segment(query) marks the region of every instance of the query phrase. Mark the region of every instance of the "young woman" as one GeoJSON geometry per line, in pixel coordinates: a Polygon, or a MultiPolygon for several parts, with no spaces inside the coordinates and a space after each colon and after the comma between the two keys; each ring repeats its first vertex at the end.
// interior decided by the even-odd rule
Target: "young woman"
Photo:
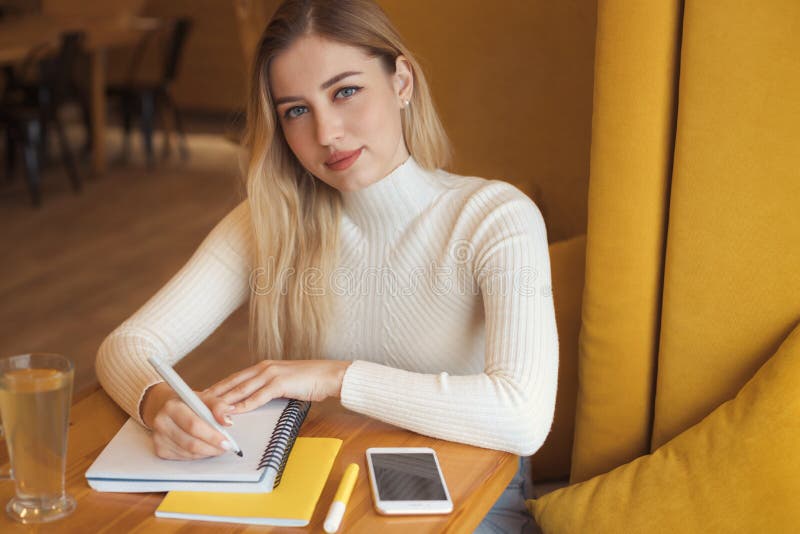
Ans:
{"type": "MultiPolygon", "coordinates": [[[[246,139],[249,152],[247,199],[221,221],[172,280],[107,338],[98,352],[97,374],[106,391],[132,416],[152,429],[156,451],[161,457],[179,459],[218,455],[228,447],[222,436],[194,416],[149,367],[145,358],[155,354],[174,364],[207,337],[233,311],[249,299],[252,344],[261,361],[215,384],[202,395],[222,424],[229,414],[250,410],[277,397],[319,400],[336,396],[346,408],[422,434],[529,456],[541,446],[551,426],[556,392],[558,352],[545,225],[538,209],[522,192],[507,183],[445,173],[448,145],[421,69],[380,8],[368,0],[288,0],[280,6],[261,38],[254,70],[246,139]]],[[[520,488],[529,470],[524,464],[507,499],[503,528],[528,521],[520,488]]]]}

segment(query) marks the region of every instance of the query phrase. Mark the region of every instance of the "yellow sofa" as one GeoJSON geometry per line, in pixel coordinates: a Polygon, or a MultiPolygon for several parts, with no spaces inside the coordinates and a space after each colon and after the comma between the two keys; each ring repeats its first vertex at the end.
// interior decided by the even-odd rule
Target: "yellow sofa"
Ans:
{"type": "Polygon", "coordinates": [[[537,480],[569,477],[570,485],[529,503],[544,532],[617,532],[789,532],[800,527],[795,501],[800,487],[800,454],[775,437],[800,443],[800,410],[782,377],[800,372],[800,330],[790,335],[800,321],[800,3],[795,0],[681,1],[638,2],[602,0],[598,3],[587,238],[551,246],[554,294],[561,342],[561,372],[557,416],[549,440],[532,461],[537,480]],[[569,264],[585,256],[584,269],[569,264]],[[575,287],[583,288],[580,303],[574,296],[575,287]],[[770,510],[768,523],[759,511],[770,510]]]}

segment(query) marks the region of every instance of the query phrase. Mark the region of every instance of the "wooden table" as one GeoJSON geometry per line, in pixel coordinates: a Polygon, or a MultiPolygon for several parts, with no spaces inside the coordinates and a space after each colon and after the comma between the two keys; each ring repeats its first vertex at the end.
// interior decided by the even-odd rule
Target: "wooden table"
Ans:
{"type": "Polygon", "coordinates": [[[61,33],[69,31],[83,31],[86,36],[84,46],[90,55],[91,64],[90,75],[90,97],[92,128],[92,171],[95,176],[102,175],[106,169],[105,137],[106,133],[106,59],[107,51],[110,47],[129,45],[139,42],[145,32],[152,31],[157,25],[155,20],[128,16],[68,16],[30,15],[16,19],[0,22],[0,64],[9,64],[24,61],[30,51],[40,46],[48,45],[57,50],[61,33]]]}
{"type": "MultiPolygon", "coordinates": [[[[66,473],[68,493],[77,499],[78,506],[71,516],[56,522],[32,527],[15,523],[0,509],[0,533],[101,532],[179,533],[264,532],[322,532],[322,524],[345,467],[352,462],[360,464],[359,479],[348,506],[340,532],[356,533],[411,532],[418,534],[430,532],[472,532],[514,476],[518,466],[518,457],[510,454],[426,437],[388,425],[346,410],[333,400],[314,404],[302,428],[301,436],[340,437],[344,442],[308,528],[277,528],[156,518],[153,513],[163,497],[162,493],[139,494],[99,493],[89,488],[83,475],[103,448],[127,419],[127,415],[101,390],[97,390],[73,405],[68,442],[68,457],[66,473]],[[454,503],[454,512],[444,516],[383,517],[377,514],[372,505],[365,461],[365,449],[373,446],[404,446],[431,447],[436,450],[454,503]]],[[[0,504],[3,508],[14,492],[13,481],[0,481],[0,504]]]]}

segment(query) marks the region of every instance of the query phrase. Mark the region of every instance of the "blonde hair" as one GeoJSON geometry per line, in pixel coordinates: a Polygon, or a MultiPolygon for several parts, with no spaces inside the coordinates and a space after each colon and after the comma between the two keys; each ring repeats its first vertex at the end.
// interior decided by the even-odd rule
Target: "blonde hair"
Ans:
{"type": "Polygon", "coordinates": [[[414,78],[414,89],[411,100],[402,115],[403,134],[409,153],[423,167],[431,170],[445,166],[449,159],[449,143],[437,114],[422,70],[383,11],[371,0],[286,0],[279,6],[260,39],[255,60],[247,113],[247,127],[244,140],[249,153],[246,185],[255,241],[253,264],[257,286],[252,287],[250,303],[250,346],[258,358],[277,359],[306,359],[321,358],[332,307],[332,293],[326,284],[337,260],[341,196],[339,191],[314,177],[303,168],[285,141],[273,103],[269,83],[269,67],[273,58],[300,37],[312,34],[364,49],[371,56],[380,58],[389,74],[395,71],[396,58],[402,54],[410,63],[414,78]],[[324,281],[322,286],[308,286],[316,280],[324,281]]]}

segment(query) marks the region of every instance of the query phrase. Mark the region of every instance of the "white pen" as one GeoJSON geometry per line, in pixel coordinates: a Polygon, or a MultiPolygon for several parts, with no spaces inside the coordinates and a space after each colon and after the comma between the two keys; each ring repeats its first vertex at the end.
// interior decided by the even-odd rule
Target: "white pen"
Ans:
{"type": "Polygon", "coordinates": [[[183,402],[196,414],[202,419],[222,434],[232,446],[232,452],[243,458],[243,453],[238,445],[230,435],[215,419],[211,411],[206,405],[197,395],[169,365],[165,365],[159,358],[151,356],[148,361],[169,386],[175,391],[183,402]]]}

